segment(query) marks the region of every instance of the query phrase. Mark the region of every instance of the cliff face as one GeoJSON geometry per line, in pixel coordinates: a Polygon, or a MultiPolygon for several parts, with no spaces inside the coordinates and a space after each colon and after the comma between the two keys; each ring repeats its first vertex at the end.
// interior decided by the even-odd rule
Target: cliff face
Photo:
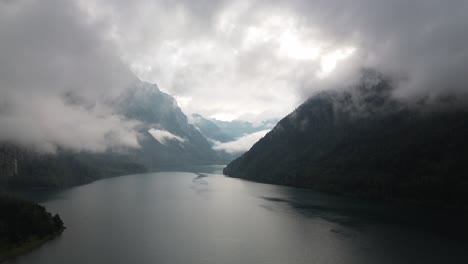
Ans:
{"type": "Polygon", "coordinates": [[[468,206],[468,196],[465,191],[468,187],[468,123],[468,112],[465,108],[449,109],[407,105],[393,100],[390,95],[391,89],[389,81],[375,79],[345,92],[327,92],[312,97],[292,113],[279,122],[277,126],[246,153],[225,168],[224,173],[229,176],[263,182],[311,188],[356,196],[371,197],[383,199],[468,206]]]}

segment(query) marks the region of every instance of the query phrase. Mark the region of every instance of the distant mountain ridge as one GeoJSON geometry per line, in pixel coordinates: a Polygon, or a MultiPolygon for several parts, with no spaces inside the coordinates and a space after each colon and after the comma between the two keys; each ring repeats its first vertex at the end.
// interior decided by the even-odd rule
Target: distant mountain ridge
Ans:
{"type": "Polygon", "coordinates": [[[359,85],[350,90],[323,92],[312,97],[276,125],[274,129],[254,145],[250,150],[227,166],[224,170],[225,175],[263,182],[310,188],[355,196],[452,206],[468,206],[468,167],[468,112],[467,108],[458,108],[454,109],[430,106],[404,104],[392,98],[392,82],[376,73],[365,73],[359,85]]]}
{"type": "Polygon", "coordinates": [[[240,120],[224,121],[212,118],[206,118],[199,114],[192,114],[191,119],[191,123],[207,138],[223,143],[233,141],[247,135],[255,133],[261,131],[270,129],[274,127],[279,120],[277,119],[271,119],[265,120],[257,124],[251,122],[240,120]]]}
{"type": "Polygon", "coordinates": [[[205,118],[199,114],[193,114],[192,113],[190,122],[208,139],[213,140],[211,141],[226,142],[233,141],[234,139],[221,130],[216,123],[209,119],[205,118]]]}
{"type": "Polygon", "coordinates": [[[250,122],[239,120],[225,121],[214,119],[210,120],[219,127],[222,132],[233,139],[237,139],[246,135],[265,130],[269,130],[275,126],[279,120],[277,119],[271,119],[265,120],[258,124],[255,124],[250,122]]]}
{"type": "Polygon", "coordinates": [[[190,121],[210,142],[211,145],[221,159],[222,162],[229,162],[235,159],[244,153],[257,139],[260,136],[271,129],[278,120],[275,119],[266,120],[258,124],[255,124],[250,122],[238,120],[228,121],[222,121],[214,119],[205,118],[199,114],[193,114],[190,121]]]}

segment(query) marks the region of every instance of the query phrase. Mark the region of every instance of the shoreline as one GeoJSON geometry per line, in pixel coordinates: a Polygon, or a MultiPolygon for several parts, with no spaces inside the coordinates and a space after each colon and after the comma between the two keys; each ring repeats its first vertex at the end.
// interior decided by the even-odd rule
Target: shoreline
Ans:
{"type": "Polygon", "coordinates": [[[62,234],[65,229],[66,228],[62,228],[60,231],[56,232],[53,234],[48,235],[43,238],[34,238],[17,246],[9,248],[8,246],[4,248],[4,250],[0,251],[0,263],[4,263],[7,261],[28,253],[34,250],[39,248],[48,242],[53,240],[62,234]]]}

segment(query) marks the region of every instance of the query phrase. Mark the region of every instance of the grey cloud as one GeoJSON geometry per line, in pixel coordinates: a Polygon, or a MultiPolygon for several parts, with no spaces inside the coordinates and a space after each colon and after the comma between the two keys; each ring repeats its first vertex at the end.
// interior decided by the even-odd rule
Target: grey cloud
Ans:
{"type": "Polygon", "coordinates": [[[135,78],[131,71],[121,62],[112,43],[106,40],[107,29],[88,20],[86,15],[75,5],[74,1],[42,0],[21,0],[0,3],[0,38],[0,141],[9,140],[20,144],[31,145],[45,151],[53,152],[58,147],[89,151],[101,151],[118,146],[138,147],[136,135],[132,128],[137,124],[114,114],[111,108],[107,106],[106,100],[117,94],[135,78]]]}
{"type": "Polygon", "coordinates": [[[334,1],[327,0],[251,1],[155,1],[143,0],[121,3],[101,0],[101,11],[111,7],[116,14],[111,20],[118,32],[116,39],[124,57],[133,67],[136,73],[144,79],[159,83],[161,87],[176,95],[191,98],[184,108],[189,112],[199,111],[208,116],[221,111],[241,115],[281,115],[293,110],[296,105],[306,97],[319,90],[351,85],[361,67],[374,68],[398,80],[397,97],[404,98],[419,96],[434,96],[450,92],[466,92],[464,74],[468,68],[467,1],[407,0],[384,1],[380,0],[334,1]],[[294,58],[303,48],[315,44],[320,46],[325,54],[350,46],[355,47],[355,53],[349,58],[338,63],[336,70],[326,78],[316,78],[321,66],[321,61],[294,58]],[[282,39],[288,32],[300,40],[282,39]],[[252,98],[259,95],[270,100],[262,102],[252,98]],[[282,54],[284,48],[293,54],[282,54]],[[301,43],[302,47],[295,46],[294,41],[301,43]]]}
{"type": "MultiPolygon", "coordinates": [[[[286,114],[298,101],[293,93],[283,94],[290,78],[284,76],[295,69],[285,67],[290,62],[280,60],[275,53],[278,44],[271,40],[246,45],[249,24],[243,24],[262,22],[263,15],[257,15],[253,6],[242,1],[235,2],[209,1],[211,8],[198,9],[195,1],[149,1],[141,0],[134,3],[135,7],[128,11],[125,7],[105,1],[99,1],[97,9],[104,13],[110,8],[115,15],[110,15],[110,19],[117,30],[115,40],[119,45],[123,57],[132,67],[139,77],[150,82],[158,83],[160,87],[179,98],[186,97],[188,103],[181,105],[187,113],[200,112],[207,116],[222,113],[232,113],[237,116],[248,114],[270,112],[262,115],[272,117],[286,114]],[[272,109],[271,102],[263,103],[258,100],[249,91],[266,98],[280,98],[284,104],[277,104],[276,108],[272,109]],[[220,27],[225,17],[234,19],[226,24],[234,23],[235,28],[226,31],[220,27]],[[273,66],[276,71],[271,71],[273,66]]],[[[294,68],[301,67],[294,64],[294,68]]]]}
{"type": "Polygon", "coordinates": [[[464,75],[468,72],[468,26],[468,1],[404,0],[387,1],[379,0],[334,1],[316,0],[263,1],[121,0],[21,0],[17,1],[0,1],[0,140],[12,139],[53,149],[60,144],[74,149],[100,151],[117,144],[136,146],[136,136],[131,128],[137,124],[114,114],[105,102],[134,79],[133,73],[145,80],[156,83],[164,90],[176,96],[182,108],[188,113],[198,112],[206,116],[235,116],[253,121],[286,115],[307,97],[320,90],[350,86],[358,79],[356,74],[361,67],[374,68],[395,79],[399,85],[395,95],[401,98],[438,95],[451,92],[468,92],[464,75]],[[354,46],[354,53],[345,59],[337,60],[333,55],[354,46]],[[326,68],[331,69],[336,62],[336,68],[328,75],[320,75],[326,68]],[[314,49],[320,47],[320,53],[314,58],[314,49]],[[83,128],[81,124],[87,124],[89,129],[83,128]]]}
{"type": "Polygon", "coordinates": [[[466,14],[468,7],[468,1],[406,1],[402,0],[392,1],[377,1],[363,0],[337,3],[333,1],[300,1],[292,1],[294,9],[305,17],[311,25],[315,25],[328,34],[330,38],[340,41],[350,40],[363,49],[366,57],[362,63],[401,78],[397,96],[404,97],[416,95],[436,95],[451,92],[467,92],[468,88],[462,74],[468,70],[468,35],[466,31],[468,24],[468,18],[466,14]]]}

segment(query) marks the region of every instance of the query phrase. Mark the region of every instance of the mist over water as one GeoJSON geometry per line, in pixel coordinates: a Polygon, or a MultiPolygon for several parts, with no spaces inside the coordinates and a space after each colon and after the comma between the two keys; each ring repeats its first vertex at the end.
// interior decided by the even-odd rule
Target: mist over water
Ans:
{"type": "Polygon", "coordinates": [[[67,227],[62,235],[39,249],[6,263],[28,264],[85,263],[281,263],[464,263],[468,260],[468,243],[449,237],[441,237],[431,228],[414,228],[412,218],[422,221],[429,216],[423,213],[411,215],[404,209],[362,202],[326,195],[312,191],[250,182],[221,176],[221,166],[183,169],[189,172],[174,171],[125,176],[103,180],[59,192],[37,194],[32,197],[42,203],[50,211],[61,215],[67,227]]]}

